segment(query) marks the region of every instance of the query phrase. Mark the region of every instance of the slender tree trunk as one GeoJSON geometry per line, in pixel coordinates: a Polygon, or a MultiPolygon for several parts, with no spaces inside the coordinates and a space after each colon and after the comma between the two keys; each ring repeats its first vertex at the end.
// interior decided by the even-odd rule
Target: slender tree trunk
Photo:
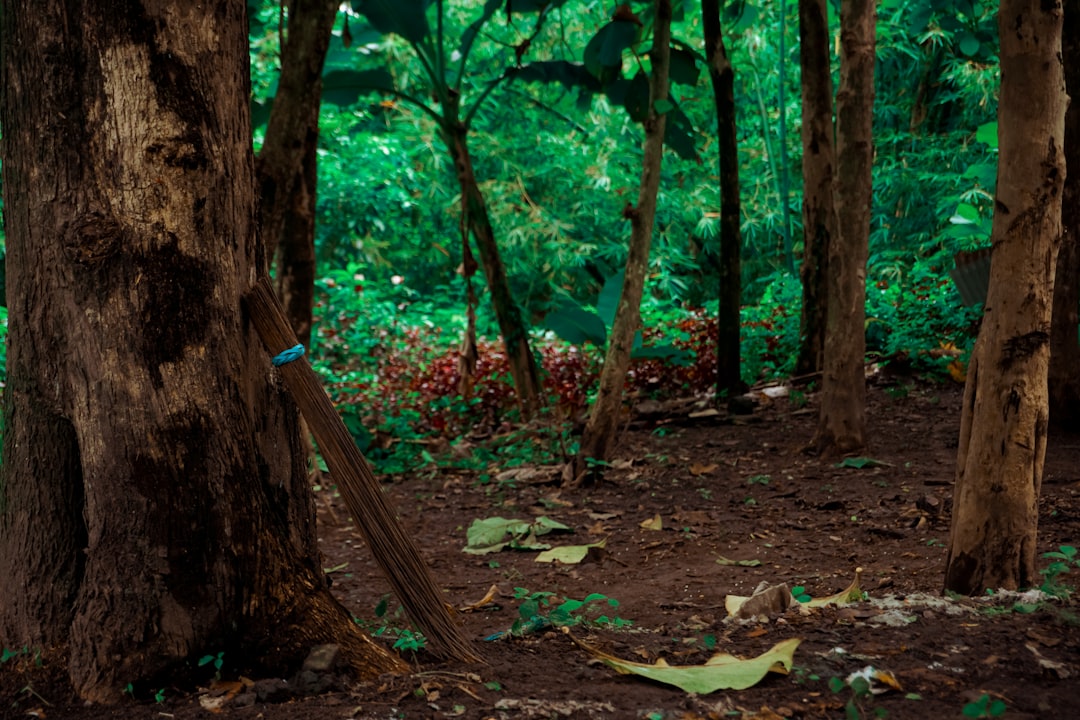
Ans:
{"type": "Polygon", "coordinates": [[[529,419],[537,413],[543,404],[542,388],[538,365],[530,345],[527,330],[518,307],[510,291],[504,266],[500,256],[482,193],[476,180],[467,141],[468,129],[458,122],[443,131],[445,141],[453,159],[461,190],[461,203],[467,226],[475,239],[505,348],[523,419],[529,419]]]}
{"type": "Polygon", "coordinates": [[[305,137],[301,167],[294,182],[290,196],[281,201],[288,203],[283,220],[282,235],[278,244],[278,272],[276,278],[276,291],[285,309],[291,325],[299,341],[306,346],[310,346],[316,269],[315,244],[315,221],[317,194],[317,159],[319,104],[315,103],[309,109],[311,113],[305,137]]]}
{"type": "Polygon", "coordinates": [[[4,449],[0,483],[0,646],[56,647],[65,653],[74,690],[89,702],[117,702],[126,686],[183,681],[198,656],[222,651],[226,665],[249,672],[288,672],[316,644],[335,642],[362,677],[404,668],[402,663],[364,637],[326,587],[314,532],[314,511],[294,409],[272,380],[270,366],[242,311],[241,298],[263,269],[255,228],[245,5],[239,0],[214,0],[181,8],[154,0],[128,3],[120,14],[111,3],[3,0],[0,48],[4,70],[0,103],[10,299],[4,449]]]}
{"type": "Polygon", "coordinates": [[[322,72],[332,30],[340,3],[334,0],[291,0],[278,87],[257,165],[257,179],[260,196],[260,232],[270,262],[278,256],[277,289],[300,342],[309,343],[315,270],[314,223],[316,191],[316,155],[318,139],[318,122],[322,90],[322,72]]]}
{"type": "Polygon", "coordinates": [[[791,231],[790,206],[790,184],[789,161],[787,142],[787,124],[786,101],[787,51],[786,47],[787,15],[786,3],[782,1],[779,5],[779,26],[777,76],[778,84],[778,113],[779,173],[778,180],[781,208],[784,261],[784,267],[790,273],[794,274],[794,264],[791,231]]]}
{"type": "Polygon", "coordinates": [[[738,150],[734,96],[734,72],[723,42],[719,0],[702,0],[703,27],[707,61],[716,110],[721,204],[718,326],[719,330],[717,358],[718,364],[718,391],[736,392],[742,387],[740,362],[741,358],[740,317],[741,291],[741,207],[738,150]]]}
{"type": "Polygon", "coordinates": [[[801,75],[802,79],[803,217],[804,250],[800,273],[802,282],[802,303],[799,353],[795,370],[796,376],[819,372],[823,367],[827,303],[828,253],[836,221],[833,194],[834,140],[833,101],[827,9],[825,0],[799,0],[801,75]]]}
{"type": "Polygon", "coordinates": [[[1065,429],[1080,429],[1080,337],[1078,331],[1080,300],[1080,0],[1065,0],[1062,40],[1066,87],[1072,99],[1065,114],[1065,159],[1068,170],[1065,180],[1062,202],[1063,233],[1055,279],[1049,374],[1050,420],[1053,425],[1065,429]]]}
{"type": "Polygon", "coordinates": [[[640,328],[640,306],[647,269],[661,173],[666,116],[657,111],[657,104],[669,97],[669,69],[672,11],[671,0],[656,0],[653,44],[649,56],[651,63],[649,114],[645,121],[645,135],[640,185],[637,206],[627,208],[624,212],[631,222],[631,235],[622,291],[610,335],[597,396],[585,428],[575,461],[571,484],[579,484],[587,478],[590,461],[606,461],[610,458],[621,415],[623,389],[629,366],[634,336],[640,328]]]}
{"type": "Polygon", "coordinates": [[[841,5],[841,53],[840,86],[837,98],[837,172],[835,176],[836,235],[828,250],[828,297],[820,421],[815,442],[819,451],[844,453],[857,450],[865,446],[865,388],[864,367],[865,345],[865,284],[872,191],[871,176],[873,157],[872,121],[873,117],[876,5],[874,0],[844,0],[841,5]]]}
{"type": "Polygon", "coordinates": [[[1037,505],[1045,455],[1048,414],[1047,380],[1055,266],[1061,231],[1062,192],[1065,169],[1063,150],[1066,97],[1061,51],[1062,13],[1060,4],[1019,0],[1002,0],[998,20],[1001,48],[1001,84],[999,108],[999,165],[992,234],[991,278],[983,320],[968,369],[962,414],[952,518],[944,588],[960,593],[981,594],[987,588],[1015,589],[1039,584],[1036,566],[1037,505]]]}

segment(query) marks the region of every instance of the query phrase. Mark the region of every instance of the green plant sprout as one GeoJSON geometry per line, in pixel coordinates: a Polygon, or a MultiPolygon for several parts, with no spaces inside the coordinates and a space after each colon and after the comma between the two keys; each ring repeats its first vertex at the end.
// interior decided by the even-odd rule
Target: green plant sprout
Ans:
{"type": "Polygon", "coordinates": [[[1039,589],[1051,596],[1066,600],[1071,596],[1073,590],[1060,581],[1061,576],[1069,573],[1072,568],[1080,568],[1080,558],[1076,547],[1067,545],[1061,545],[1058,551],[1043,553],[1041,557],[1053,560],[1047,567],[1040,571],[1045,578],[1039,589]]]}
{"type": "MultiPolygon", "coordinates": [[[[849,682],[834,676],[829,679],[828,686],[833,693],[839,693],[849,687],[852,693],[845,704],[845,720],[860,720],[864,717],[863,712],[863,704],[873,698],[870,682],[867,678],[860,676],[852,677],[849,682]]],[[[873,711],[873,717],[884,718],[889,714],[885,708],[875,707],[873,711]]]]}
{"type": "Polygon", "coordinates": [[[221,678],[221,672],[224,662],[223,658],[224,654],[224,651],[219,651],[218,653],[205,655],[199,659],[198,666],[201,667],[212,664],[215,670],[215,679],[220,680],[221,678]]]}
{"type": "Polygon", "coordinates": [[[1000,699],[991,699],[989,694],[984,693],[976,701],[965,704],[962,710],[963,716],[967,718],[994,718],[1002,716],[1007,711],[1007,706],[1005,702],[1000,699]]]}
{"type": "Polygon", "coordinates": [[[559,596],[551,591],[530,592],[527,588],[516,587],[514,598],[522,601],[518,609],[518,615],[508,633],[501,632],[488,637],[489,640],[501,638],[508,634],[515,637],[531,634],[548,627],[569,627],[581,624],[617,628],[625,628],[633,625],[632,621],[616,616],[600,615],[590,619],[585,610],[594,604],[604,603],[613,608],[618,607],[619,603],[616,599],[597,593],[590,594],[582,600],[566,598],[556,605],[559,596]]]}
{"type": "Polygon", "coordinates": [[[389,605],[389,596],[384,596],[376,605],[374,613],[379,622],[369,622],[354,617],[354,621],[366,629],[372,637],[380,637],[384,636],[394,638],[393,649],[400,651],[417,652],[426,648],[426,639],[422,633],[414,628],[399,627],[404,617],[404,611],[399,605],[392,614],[388,613],[389,605]]]}

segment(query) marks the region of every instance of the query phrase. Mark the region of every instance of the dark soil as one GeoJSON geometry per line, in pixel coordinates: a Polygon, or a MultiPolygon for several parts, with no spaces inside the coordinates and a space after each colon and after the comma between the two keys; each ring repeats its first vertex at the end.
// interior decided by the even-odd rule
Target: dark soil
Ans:
{"type": "MultiPolygon", "coordinates": [[[[494,602],[459,616],[488,664],[464,666],[406,652],[417,672],[362,686],[341,678],[307,677],[316,686],[335,683],[321,693],[293,698],[265,678],[223,703],[218,716],[228,718],[626,718],[823,717],[956,718],[984,695],[1005,701],[1005,718],[1080,717],[1080,634],[1075,605],[1061,599],[1011,596],[945,601],[941,592],[959,421],[960,385],[871,387],[868,409],[870,446],[865,454],[882,463],[856,469],[804,453],[817,420],[814,402],[802,409],[786,398],[763,402],[750,416],[653,415],[630,426],[604,484],[594,489],[560,490],[554,471],[488,479],[461,472],[426,472],[386,485],[408,529],[414,533],[450,603],[460,608],[478,602],[494,584],[498,589],[494,602]],[[594,592],[619,601],[596,610],[634,623],[628,630],[577,624],[573,636],[612,655],[635,661],[698,665],[718,651],[754,657],[786,638],[801,638],[790,675],[771,674],[751,689],[698,696],[632,676],[621,676],[591,657],[562,632],[544,630],[519,638],[483,640],[515,623],[520,603],[515,587],[579,600],[594,592]],[[462,553],[471,521],[498,515],[526,519],[543,514],[573,528],[574,534],[544,537],[556,545],[607,542],[578,565],[536,563],[536,552],[510,551],[478,556],[462,553]],[[835,594],[849,586],[859,568],[868,601],[800,613],[796,607],[766,621],[727,621],[726,595],[750,595],[759,583],[801,585],[815,598],[835,594]],[[849,687],[833,693],[832,684],[867,666],[893,674],[901,689],[857,698],[849,687]],[[761,561],[756,567],[719,563],[721,559],[761,561]],[[663,530],[641,527],[659,514],[663,530]]],[[[388,590],[332,489],[320,491],[323,550],[340,599],[389,644],[407,623],[393,610],[378,618],[376,608],[388,590]]],[[[29,687],[3,699],[0,717],[191,719],[214,716],[202,707],[213,693],[165,688],[163,698],[111,709],[78,707],[61,681],[50,683],[46,671],[27,675],[29,687]]],[[[1080,544],[1080,436],[1051,438],[1040,504],[1039,553],[1080,544]]],[[[23,688],[17,661],[0,666],[0,691],[23,688]]],[[[1080,570],[1060,581],[1080,584],[1080,570]]]]}

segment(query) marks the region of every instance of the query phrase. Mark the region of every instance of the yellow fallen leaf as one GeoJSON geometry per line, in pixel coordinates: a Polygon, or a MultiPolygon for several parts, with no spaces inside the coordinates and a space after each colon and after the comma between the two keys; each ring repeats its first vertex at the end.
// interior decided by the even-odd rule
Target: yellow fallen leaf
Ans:
{"type": "Polygon", "coordinates": [[[966,368],[964,363],[961,360],[957,359],[950,362],[947,367],[949,373],[952,379],[958,383],[962,383],[966,381],[966,368]]]}
{"type": "Polygon", "coordinates": [[[644,521],[640,523],[640,527],[647,530],[659,531],[663,529],[663,522],[660,514],[656,514],[653,518],[644,521]]]}
{"type": "Polygon", "coordinates": [[[718,464],[713,463],[706,465],[696,463],[692,463],[689,468],[690,475],[699,476],[713,472],[718,467],[718,464]]]}
{"type": "Polygon", "coordinates": [[[588,555],[590,550],[594,548],[603,549],[606,544],[606,539],[597,543],[585,545],[567,546],[563,546],[555,547],[539,553],[535,560],[537,562],[553,562],[557,561],[566,564],[577,564],[582,562],[588,555]]]}
{"type": "Polygon", "coordinates": [[[622,660],[602,652],[583,643],[571,635],[572,640],[584,650],[621,673],[638,675],[654,681],[676,686],[688,693],[707,694],[723,689],[744,689],[755,685],[770,671],[785,674],[793,667],[793,653],[802,640],[793,638],[782,641],[757,657],[744,660],[728,654],[717,654],[700,666],[670,666],[660,658],[654,665],[622,660]]]}
{"type": "Polygon", "coordinates": [[[494,602],[496,596],[499,592],[498,586],[493,584],[489,589],[483,598],[476,602],[459,608],[459,611],[464,612],[471,612],[494,602]]]}
{"type": "Polygon", "coordinates": [[[807,607],[822,607],[830,605],[842,605],[860,601],[864,598],[864,594],[860,587],[862,568],[860,567],[855,569],[855,577],[851,584],[844,590],[831,596],[820,598],[813,598],[807,602],[801,604],[807,607]]]}

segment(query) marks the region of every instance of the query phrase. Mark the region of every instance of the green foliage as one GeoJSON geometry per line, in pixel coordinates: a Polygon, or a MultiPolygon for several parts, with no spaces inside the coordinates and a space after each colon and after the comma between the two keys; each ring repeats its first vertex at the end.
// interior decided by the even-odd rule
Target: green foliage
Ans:
{"type": "Polygon", "coordinates": [[[605,603],[612,608],[619,607],[619,601],[599,593],[591,593],[582,600],[576,600],[559,596],[551,591],[531,592],[524,588],[516,587],[514,597],[521,601],[517,616],[508,634],[518,637],[535,632],[546,627],[570,627],[581,624],[619,628],[632,626],[632,621],[603,614],[592,616],[596,611],[596,606],[601,606],[605,603]]]}
{"type": "Polygon", "coordinates": [[[207,654],[200,658],[197,663],[198,667],[203,667],[207,665],[212,665],[215,671],[214,679],[221,680],[221,673],[224,663],[224,651],[220,651],[215,654],[207,654]]]}
{"type": "Polygon", "coordinates": [[[395,650],[415,653],[426,648],[426,637],[414,627],[404,627],[407,620],[402,606],[397,606],[393,613],[389,613],[389,595],[382,597],[374,609],[375,621],[365,621],[354,617],[355,622],[365,629],[372,637],[386,637],[395,639],[392,646],[395,650]]]}
{"type": "Polygon", "coordinates": [[[992,699],[989,694],[984,693],[976,701],[965,704],[962,710],[963,716],[967,718],[993,718],[1003,716],[1007,709],[1007,704],[1000,699],[992,699]]]}
{"type": "Polygon", "coordinates": [[[1043,553],[1041,557],[1052,560],[1047,567],[1041,570],[1045,580],[1039,588],[1048,595],[1068,600],[1074,589],[1062,583],[1061,577],[1067,574],[1073,569],[1080,568],[1080,559],[1077,548],[1073,546],[1064,545],[1059,547],[1058,551],[1043,553]]]}
{"type": "Polygon", "coordinates": [[[25,645],[22,648],[12,649],[4,647],[0,653],[0,664],[6,663],[8,661],[23,656],[27,656],[31,653],[29,646],[25,645]]]}

